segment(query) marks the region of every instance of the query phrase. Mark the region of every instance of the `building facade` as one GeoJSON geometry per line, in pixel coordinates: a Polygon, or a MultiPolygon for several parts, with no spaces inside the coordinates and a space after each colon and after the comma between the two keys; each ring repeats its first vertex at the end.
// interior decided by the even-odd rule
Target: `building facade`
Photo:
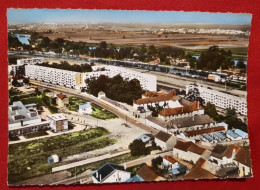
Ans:
{"type": "Polygon", "coordinates": [[[200,97],[204,99],[206,103],[208,102],[212,103],[218,107],[225,109],[228,108],[232,108],[236,109],[237,112],[243,115],[247,115],[247,103],[246,98],[244,98],[236,96],[222,92],[217,91],[204,87],[200,85],[192,84],[186,86],[186,93],[188,93],[190,89],[198,88],[198,89],[200,93],[200,97]]]}
{"type": "Polygon", "coordinates": [[[59,69],[47,67],[36,65],[25,65],[25,75],[27,78],[36,80],[52,84],[66,87],[70,88],[79,89],[84,86],[85,86],[84,77],[84,73],[77,72],[59,69]]]}
{"type": "Polygon", "coordinates": [[[43,63],[44,62],[44,58],[42,57],[35,57],[37,58],[33,58],[19,59],[17,61],[17,65],[34,65],[38,63],[43,63]]]}
{"type": "Polygon", "coordinates": [[[86,78],[97,78],[101,75],[104,75],[110,78],[115,77],[113,76],[119,75],[124,79],[130,80],[135,79],[136,79],[141,82],[140,83],[141,87],[145,90],[150,91],[157,91],[157,77],[153,75],[146,74],[128,69],[120,67],[112,66],[92,66],[93,72],[90,72],[86,74],[86,78]]]}
{"type": "Polygon", "coordinates": [[[68,121],[63,115],[59,114],[55,114],[51,115],[47,115],[46,119],[50,122],[50,126],[53,131],[55,132],[64,131],[68,130],[68,121]]]}
{"type": "Polygon", "coordinates": [[[42,130],[50,129],[49,128],[50,122],[48,121],[42,121],[36,110],[36,105],[31,105],[33,104],[27,105],[23,105],[23,103],[19,101],[15,102],[13,102],[13,104],[9,106],[8,110],[9,130],[9,135],[14,136],[24,135],[42,130]]]}

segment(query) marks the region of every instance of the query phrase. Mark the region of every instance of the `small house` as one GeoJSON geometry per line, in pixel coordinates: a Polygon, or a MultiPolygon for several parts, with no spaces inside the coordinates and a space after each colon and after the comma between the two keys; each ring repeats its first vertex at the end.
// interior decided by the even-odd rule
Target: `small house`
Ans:
{"type": "Polygon", "coordinates": [[[172,150],[173,147],[176,143],[176,137],[171,134],[167,133],[163,131],[160,131],[156,134],[155,139],[155,143],[163,149],[161,150],[172,150]]]}
{"type": "Polygon", "coordinates": [[[87,104],[83,104],[79,105],[79,109],[78,112],[82,114],[91,114],[93,111],[92,107],[90,103],[85,103],[87,104]]]}
{"type": "Polygon", "coordinates": [[[55,154],[56,155],[52,155],[47,158],[47,161],[49,165],[51,165],[59,162],[59,157],[55,154]]]}

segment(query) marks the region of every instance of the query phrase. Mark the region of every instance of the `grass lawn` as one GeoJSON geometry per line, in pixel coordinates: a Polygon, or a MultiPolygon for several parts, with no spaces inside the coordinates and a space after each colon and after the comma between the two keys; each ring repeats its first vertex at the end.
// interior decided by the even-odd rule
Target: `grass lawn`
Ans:
{"type": "Polygon", "coordinates": [[[80,104],[84,104],[88,102],[88,101],[85,100],[80,98],[70,96],[69,99],[69,105],[70,103],[69,107],[67,107],[68,110],[77,112],[80,104]]]}
{"type": "Polygon", "coordinates": [[[39,131],[37,132],[25,135],[24,137],[27,139],[38,137],[50,135],[45,131],[39,131]]]}
{"type": "Polygon", "coordinates": [[[92,105],[93,113],[91,114],[90,115],[96,118],[106,120],[117,118],[119,118],[114,114],[105,109],[101,108],[102,107],[95,105],[97,104],[90,104],[92,105]]]}
{"type": "Polygon", "coordinates": [[[61,158],[71,155],[103,148],[116,143],[116,140],[106,137],[110,133],[105,129],[100,127],[100,128],[91,129],[73,133],[46,138],[17,144],[13,144],[9,145],[8,173],[8,180],[9,184],[35,177],[51,173],[51,168],[56,166],[59,164],[49,165],[47,163],[47,157],[51,155],[56,154],[61,158]]]}
{"type": "Polygon", "coordinates": [[[87,170],[92,170],[92,171],[96,170],[108,162],[116,164],[120,164],[133,160],[137,159],[144,156],[132,156],[131,153],[127,153],[127,154],[122,155],[111,158],[106,159],[92,163],[76,167],[76,171],[75,172],[75,168],[72,168],[68,170],[68,171],[72,173],[73,176],[78,175],[86,171],[87,170]]]}

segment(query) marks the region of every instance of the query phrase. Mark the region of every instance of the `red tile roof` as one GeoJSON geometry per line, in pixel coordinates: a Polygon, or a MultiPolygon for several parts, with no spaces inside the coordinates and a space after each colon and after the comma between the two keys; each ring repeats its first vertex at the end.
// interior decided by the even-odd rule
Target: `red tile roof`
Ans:
{"type": "Polygon", "coordinates": [[[175,91],[170,92],[169,94],[155,97],[150,97],[136,100],[134,103],[135,104],[139,104],[137,105],[143,104],[154,103],[156,102],[167,101],[171,100],[175,95],[176,97],[176,95],[175,91]]]}
{"type": "Polygon", "coordinates": [[[164,142],[167,142],[172,136],[172,135],[163,131],[159,131],[156,135],[155,138],[156,138],[164,142]]]}
{"type": "Polygon", "coordinates": [[[208,171],[202,168],[203,166],[206,162],[206,160],[202,158],[200,158],[191,169],[189,173],[186,174],[186,175],[182,178],[186,180],[189,179],[214,179],[217,177],[208,171]]]}
{"type": "Polygon", "coordinates": [[[174,149],[178,149],[186,152],[191,145],[195,143],[188,141],[190,142],[177,141],[177,143],[174,147],[174,149]]]}
{"type": "Polygon", "coordinates": [[[194,144],[192,144],[188,149],[188,151],[192,152],[196,154],[201,155],[207,150],[205,149],[200,147],[194,144]]]}
{"type": "Polygon", "coordinates": [[[234,150],[235,152],[235,156],[234,160],[235,160],[240,163],[246,166],[251,167],[252,167],[251,159],[250,154],[250,150],[244,148],[238,145],[234,144],[233,144],[229,146],[221,153],[222,152],[214,152],[214,149],[211,155],[212,156],[221,159],[224,157],[231,158],[233,153],[234,150]]]}
{"type": "Polygon", "coordinates": [[[135,173],[138,175],[145,181],[154,181],[158,176],[156,172],[151,168],[146,165],[144,165],[135,173]]]}
{"type": "Polygon", "coordinates": [[[67,98],[67,96],[63,94],[59,94],[57,97],[62,100],[65,98],[67,98]]]}
{"type": "Polygon", "coordinates": [[[217,127],[204,129],[200,130],[192,131],[186,131],[185,134],[187,137],[198,135],[207,133],[211,133],[219,131],[221,131],[225,130],[225,127],[223,126],[219,126],[217,127]]]}
{"type": "Polygon", "coordinates": [[[190,105],[182,107],[172,108],[165,109],[160,112],[159,114],[165,117],[175,115],[187,113],[191,113],[191,112],[199,110],[199,102],[196,101],[190,105]]]}
{"type": "Polygon", "coordinates": [[[169,155],[165,155],[167,156],[164,156],[164,159],[168,161],[173,164],[177,162],[177,160],[173,159],[175,158],[169,155]]]}

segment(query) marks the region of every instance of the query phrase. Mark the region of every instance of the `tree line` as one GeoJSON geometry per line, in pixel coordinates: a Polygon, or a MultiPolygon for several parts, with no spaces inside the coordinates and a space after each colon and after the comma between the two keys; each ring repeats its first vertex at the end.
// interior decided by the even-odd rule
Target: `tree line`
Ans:
{"type": "Polygon", "coordinates": [[[72,64],[70,64],[66,61],[61,61],[60,64],[56,63],[50,64],[47,62],[46,62],[39,64],[35,64],[38,65],[48,67],[60,69],[72,71],[79,72],[92,72],[92,68],[90,64],[87,63],[78,65],[76,64],[70,65],[72,64]]]}

